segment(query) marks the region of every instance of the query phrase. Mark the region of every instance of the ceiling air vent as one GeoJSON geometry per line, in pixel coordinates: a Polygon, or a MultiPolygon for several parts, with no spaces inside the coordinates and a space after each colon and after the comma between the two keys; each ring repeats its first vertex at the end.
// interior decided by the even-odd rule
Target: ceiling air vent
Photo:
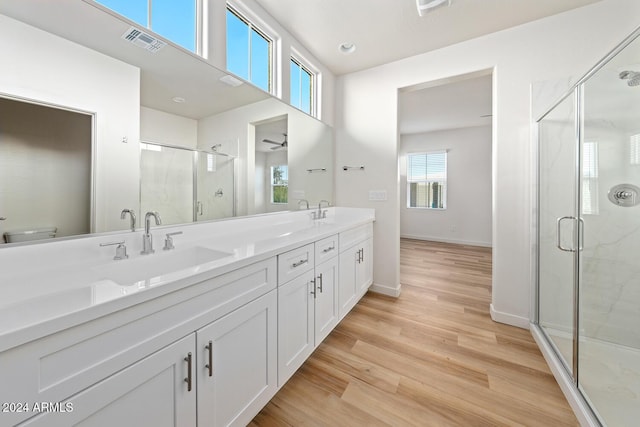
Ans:
{"type": "Polygon", "coordinates": [[[131,42],[137,46],[147,50],[153,53],[157,52],[159,50],[166,45],[166,43],[138,29],[134,27],[130,27],[122,36],[122,38],[131,42]]]}

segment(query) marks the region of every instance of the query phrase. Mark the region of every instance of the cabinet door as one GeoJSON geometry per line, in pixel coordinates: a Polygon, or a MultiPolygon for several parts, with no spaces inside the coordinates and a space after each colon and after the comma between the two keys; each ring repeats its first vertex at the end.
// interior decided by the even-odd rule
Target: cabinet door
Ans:
{"type": "Polygon", "coordinates": [[[356,286],[356,292],[358,300],[367,290],[372,283],[373,277],[373,264],[372,260],[373,250],[372,239],[368,239],[357,246],[361,252],[356,268],[357,269],[356,278],[357,283],[356,286]]]}
{"type": "Polygon", "coordinates": [[[198,365],[197,369],[198,389],[198,425],[209,426],[246,425],[272,397],[276,393],[277,349],[277,298],[276,289],[267,294],[237,309],[231,313],[196,332],[198,365]]]}
{"type": "MultiPolygon", "coordinates": [[[[51,412],[46,412],[25,421],[21,426],[44,426],[49,427],[74,425],[86,427],[91,426],[101,427],[108,426],[195,426],[196,421],[195,356],[195,335],[191,334],[76,395],[60,405],[51,412]],[[187,359],[191,354],[191,364],[187,359]],[[192,383],[189,391],[189,379],[192,383]]],[[[29,411],[34,412],[35,407],[31,406],[29,411]]],[[[45,410],[41,407],[36,410],[45,410]]]]}
{"type": "Polygon", "coordinates": [[[312,352],[314,348],[314,296],[315,288],[313,271],[309,271],[278,288],[278,385],[282,386],[302,364],[312,352]]]}
{"type": "Polygon", "coordinates": [[[338,259],[334,257],[316,267],[315,319],[315,346],[319,345],[322,341],[332,330],[337,324],[339,320],[338,290],[337,287],[339,278],[338,275],[338,259]]]}
{"type": "Polygon", "coordinates": [[[351,247],[340,253],[339,260],[339,293],[338,297],[339,305],[339,318],[341,319],[349,312],[356,302],[356,268],[359,257],[359,247],[351,247]]]}

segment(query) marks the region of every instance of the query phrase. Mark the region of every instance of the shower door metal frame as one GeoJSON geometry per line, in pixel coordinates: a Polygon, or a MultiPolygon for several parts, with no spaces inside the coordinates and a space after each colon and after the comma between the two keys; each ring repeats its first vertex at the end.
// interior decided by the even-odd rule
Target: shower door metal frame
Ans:
{"type": "Polygon", "coordinates": [[[533,294],[535,301],[532,319],[532,325],[544,338],[555,354],[556,359],[564,366],[565,374],[570,376],[578,398],[582,400],[582,407],[589,411],[589,417],[602,426],[601,421],[579,386],[579,314],[581,269],[580,260],[580,253],[583,243],[580,236],[584,236],[583,222],[580,216],[582,199],[581,172],[582,141],[584,133],[584,84],[607,63],[636,39],[640,36],[640,27],[635,30],[599,61],[583,76],[573,85],[549,108],[532,122],[535,151],[535,159],[534,163],[535,171],[534,181],[536,184],[534,202],[535,241],[534,246],[535,259],[532,276],[535,286],[533,294]],[[576,157],[574,182],[577,196],[575,201],[576,223],[573,241],[574,245],[574,270],[573,291],[574,295],[573,330],[573,356],[572,364],[573,372],[569,372],[562,356],[553,341],[540,325],[540,276],[539,271],[540,249],[540,229],[539,225],[540,191],[540,134],[539,129],[540,121],[556,108],[563,101],[573,93],[575,97],[575,115],[576,157]]]}
{"type": "MultiPolygon", "coordinates": [[[[232,169],[233,171],[233,189],[232,212],[232,216],[236,217],[237,195],[237,181],[236,177],[237,173],[237,164],[235,156],[217,153],[210,151],[195,148],[195,149],[187,147],[148,140],[141,140],[140,144],[149,144],[174,149],[192,152],[192,214],[192,222],[194,223],[198,222],[198,210],[199,204],[197,191],[198,187],[198,158],[200,154],[212,154],[216,156],[222,155],[228,157],[233,163],[232,169]]],[[[140,199],[142,196],[142,177],[140,177],[139,188],[140,186],[140,199]]]]}
{"type": "Polygon", "coordinates": [[[578,310],[579,282],[579,269],[577,253],[581,247],[581,242],[579,241],[581,220],[580,216],[580,165],[581,153],[580,144],[581,130],[580,119],[581,111],[579,110],[581,98],[577,85],[572,90],[568,91],[550,108],[534,122],[535,149],[536,192],[535,203],[536,207],[535,222],[535,261],[534,276],[535,290],[534,294],[535,300],[535,307],[532,321],[538,328],[553,350],[557,359],[561,362],[568,374],[572,377],[573,383],[577,388],[578,380],[578,368],[577,364],[578,356],[578,324],[579,314],[578,310]],[[572,366],[570,370],[562,354],[547,333],[540,325],[540,276],[539,272],[540,246],[540,234],[539,217],[541,177],[539,172],[541,152],[540,135],[540,122],[559,105],[567,99],[573,96],[575,148],[573,185],[576,190],[576,198],[572,213],[557,219],[557,236],[558,242],[556,247],[560,250],[574,253],[573,262],[572,300],[574,305],[572,316],[572,366]],[[560,236],[560,221],[564,219],[570,219],[574,222],[573,228],[572,249],[562,248],[559,242],[560,236]]]}

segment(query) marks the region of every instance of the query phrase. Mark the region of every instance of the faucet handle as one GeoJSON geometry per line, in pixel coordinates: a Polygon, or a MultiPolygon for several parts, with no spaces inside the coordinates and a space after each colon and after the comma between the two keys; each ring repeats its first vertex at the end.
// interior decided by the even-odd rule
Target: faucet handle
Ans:
{"type": "Polygon", "coordinates": [[[167,233],[166,236],[165,240],[165,244],[163,248],[163,250],[170,250],[175,249],[172,236],[183,234],[182,230],[177,232],[167,233]]]}
{"type": "Polygon", "coordinates": [[[100,246],[103,247],[109,246],[118,245],[116,248],[116,254],[113,259],[118,260],[127,259],[128,257],[127,253],[127,249],[125,245],[125,241],[117,241],[119,242],[100,243],[100,246]]]}

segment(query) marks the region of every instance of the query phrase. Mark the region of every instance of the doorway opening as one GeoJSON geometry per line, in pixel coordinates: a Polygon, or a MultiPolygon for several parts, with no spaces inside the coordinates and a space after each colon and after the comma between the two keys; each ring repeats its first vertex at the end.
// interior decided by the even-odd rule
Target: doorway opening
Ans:
{"type": "Polygon", "coordinates": [[[48,237],[63,237],[90,233],[92,226],[92,163],[93,115],[19,99],[0,97],[0,218],[0,233],[4,236],[3,243],[8,241],[8,236],[35,235],[38,230],[45,230],[48,237]]]}
{"type": "MultiPolygon", "coordinates": [[[[461,248],[471,246],[485,248],[492,248],[493,218],[493,149],[494,139],[493,70],[489,69],[401,88],[398,93],[398,154],[401,248],[411,247],[410,241],[436,242],[443,245],[457,245],[461,248]]],[[[405,262],[406,251],[401,249],[401,264],[405,262]]]]}

